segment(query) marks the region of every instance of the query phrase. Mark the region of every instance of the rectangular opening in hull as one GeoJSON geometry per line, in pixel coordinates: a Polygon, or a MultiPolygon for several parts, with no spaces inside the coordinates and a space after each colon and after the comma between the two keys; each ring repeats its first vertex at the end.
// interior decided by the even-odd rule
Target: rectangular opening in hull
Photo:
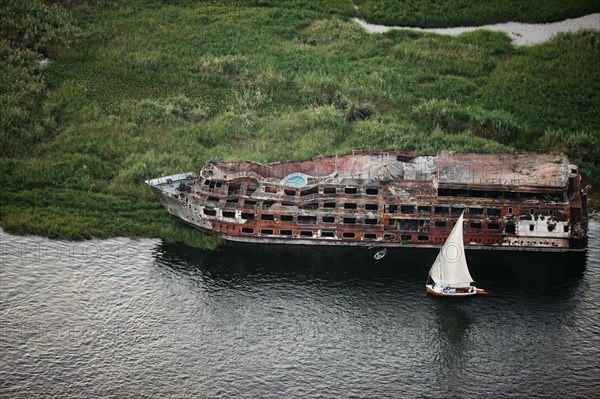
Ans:
{"type": "Polygon", "coordinates": [[[317,217],[315,216],[308,216],[300,215],[297,220],[299,224],[316,224],[317,220],[317,217]]]}
{"type": "Polygon", "coordinates": [[[307,196],[315,194],[319,193],[318,192],[318,187],[314,187],[309,189],[301,191],[300,194],[302,196],[307,196]]]}
{"type": "Polygon", "coordinates": [[[402,205],[401,208],[401,213],[406,214],[414,214],[415,212],[415,206],[413,205],[402,205]]]}
{"type": "Polygon", "coordinates": [[[254,220],[255,216],[254,214],[250,213],[243,212],[241,216],[243,218],[241,219],[250,220],[254,220]]]}

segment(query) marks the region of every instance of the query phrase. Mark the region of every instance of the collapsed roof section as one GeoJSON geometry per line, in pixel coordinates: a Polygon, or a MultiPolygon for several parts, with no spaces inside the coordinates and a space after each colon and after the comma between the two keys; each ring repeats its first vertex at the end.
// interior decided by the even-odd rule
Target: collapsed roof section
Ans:
{"type": "Polygon", "coordinates": [[[321,182],[338,183],[364,181],[427,181],[440,186],[472,188],[496,186],[500,189],[528,188],[532,187],[554,189],[567,188],[569,173],[576,173],[564,155],[540,154],[527,153],[521,154],[484,154],[441,152],[436,156],[432,156],[388,150],[374,150],[372,151],[355,151],[341,156],[321,157],[305,161],[293,161],[270,163],[265,165],[251,162],[239,162],[213,161],[206,164],[200,173],[201,177],[226,181],[248,178],[267,183],[293,187],[300,187],[321,182]]]}
{"type": "MultiPolygon", "coordinates": [[[[518,154],[477,154],[442,152],[436,158],[438,184],[442,186],[447,185],[460,185],[471,188],[497,186],[509,189],[524,188],[547,188],[551,189],[566,188],[571,170],[568,159],[563,155],[524,153],[518,154]]],[[[576,166],[571,166],[576,169],[572,173],[577,174],[576,166]]]]}

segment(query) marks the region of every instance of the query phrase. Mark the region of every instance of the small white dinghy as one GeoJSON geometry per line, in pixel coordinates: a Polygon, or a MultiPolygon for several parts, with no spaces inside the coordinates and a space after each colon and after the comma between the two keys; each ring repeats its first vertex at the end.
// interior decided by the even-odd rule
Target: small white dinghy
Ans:
{"type": "Polygon", "coordinates": [[[463,237],[463,212],[455,225],[438,255],[429,272],[429,276],[426,285],[426,289],[428,293],[439,296],[454,297],[472,296],[478,294],[488,294],[483,289],[479,289],[472,285],[473,281],[468,269],[465,255],[463,237]]]}
{"type": "Polygon", "coordinates": [[[379,251],[374,255],[374,259],[377,260],[379,260],[383,258],[387,253],[387,248],[383,248],[383,249],[379,251]]]}

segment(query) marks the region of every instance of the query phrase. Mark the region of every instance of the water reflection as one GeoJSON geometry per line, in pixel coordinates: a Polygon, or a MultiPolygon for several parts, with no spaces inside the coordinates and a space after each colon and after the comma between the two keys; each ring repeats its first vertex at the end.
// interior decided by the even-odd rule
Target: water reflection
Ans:
{"type": "Polygon", "coordinates": [[[193,270],[207,278],[235,286],[241,283],[252,284],[280,281],[292,281],[296,283],[309,282],[317,284],[348,284],[389,279],[402,279],[405,283],[418,284],[422,278],[422,273],[428,269],[421,259],[433,259],[436,255],[429,250],[419,254],[415,252],[407,256],[410,250],[389,256],[380,261],[375,261],[372,257],[374,252],[360,248],[328,248],[287,246],[266,246],[246,244],[229,244],[217,252],[202,251],[166,244],[162,244],[157,250],[155,256],[158,264],[177,273],[188,274],[193,270]]]}
{"type": "MultiPolygon", "coordinates": [[[[372,257],[375,250],[352,248],[263,245],[231,243],[216,251],[204,251],[162,243],[155,249],[155,257],[157,265],[178,274],[207,282],[206,288],[210,290],[212,284],[231,288],[284,282],[326,286],[334,285],[352,287],[379,286],[383,284],[397,289],[399,296],[406,292],[421,294],[425,292],[423,287],[431,264],[437,255],[437,251],[400,248],[390,249],[384,259],[376,262],[372,257]]],[[[546,300],[567,300],[576,294],[586,266],[586,253],[559,254],[475,251],[468,251],[467,256],[471,272],[478,284],[496,296],[527,297],[540,297],[546,300]]]]}
{"type": "MultiPolygon", "coordinates": [[[[465,385],[462,381],[466,371],[472,364],[472,352],[473,344],[469,336],[471,326],[473,319],[468,310],[464,308],[462,303],[453,298],[432,298],[436,324],[433,352],[432,354],[438,369],[439,385],[446,385],[447,390],[444,396],[460,395],[469,394],[464,391],[465,385]]],[[[469,298],[476,300],[480,298],[469,298]]]]}
{"type": "MultiPolygon", "coordinates": [[[[461,308],[461,304],[452,299],[434,298],[435,300],[433,304],[436,317],[437,328],[443,341],[458,349],[462,347],[472,321],[471,317],[465,309],[461,308]]],[[[456,356],[447,356],[451,359],[456,356]]]]}

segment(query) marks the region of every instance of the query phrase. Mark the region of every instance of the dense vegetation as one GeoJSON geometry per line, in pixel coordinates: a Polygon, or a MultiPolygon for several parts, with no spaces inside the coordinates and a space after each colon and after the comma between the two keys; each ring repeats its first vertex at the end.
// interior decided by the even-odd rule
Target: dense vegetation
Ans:
{"type": "Polygon", "coordinates": [[[393,0],[357,0],[356,3],[359,7],[359,15],[370,22],[385,25],[407,26],[429,28],[437,28],[463,26],[476,26],[513,21],[517,22],[538,23],[554,22],[570,18],[574,18],[600,11],[600,0],[515,0],[493,1],[453,0],[405,0],[401,1],[393,0]]]}
{"type": "Polygon", "coordinates": [[[479,31],[452,38],[401,30],[373,36],[346,19],[355,13],[351,3],[343,0],[312,1],[149,1],[61,2],[61,7],[30,0],[27,6],[12,0],[1,8],[0,167],[3,189],[0,193],[0,219],[4,228],[13,233],[30,233],[74,239],[120,235],[158,237],[197,246],[214,246],[217,242],[171,219],[143,182],[146,178],[199,169],[208,159],[233,158],[265,162],[347,152],[351,148],[393,148],[430,153],[442,150],[491,152],[521,150],[564,151],[579,164],[587,181],[598,185],[600,106],[600,33],[594,32],[561,35],[549,43],[530,48],[515,48],[504,34],[479,31]]]}

